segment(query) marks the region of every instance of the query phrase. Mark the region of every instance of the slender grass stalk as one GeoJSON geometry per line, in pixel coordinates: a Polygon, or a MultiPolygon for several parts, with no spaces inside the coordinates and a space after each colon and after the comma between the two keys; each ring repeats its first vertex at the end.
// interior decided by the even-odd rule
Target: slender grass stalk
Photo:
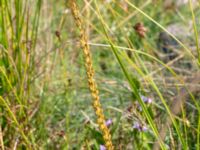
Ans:
{"type": "Polygon", "coordinates": [[[193,27],[194,31],[194,35],[196,43],[197,54],[198,54],[197,58],[200,64],[200,52],[199,43],[199,39],[198,32],[196,24],[196,20],[193,8],[192,4],[192,0],[189,0],[189,4],[192,17],[193,27]]]}
{"type": "Polygon", "coordinates": [[[182,117],[184,121],[183,125],[184,139],[186,142],[187,147],[189,147],[188,144],[188,139],[187,132],[187,128],[188,126],[186,121],[185,120],[187,119],[185,107],[184,109],[182,104],[181,108],[182,106],[181,110],[182,108],[181,113],[182,111],[182,117]]]}
{"type": "Polygon", "coordinates": [[[92,61],[91,54],[89,49],[88,40],[87,38],[85,29],[83,27],[83,23],[80,17],[80,13],[78,9],[78,7],[75,0],[70,0],[70,7],[77,26],[79,29],[81,33],[80,34],[80,40],[83,51],[85,58],[85,64],[88,80],[89,86],[93,99],[93,106],[95,110],[97,117],[97,122],[103,134],[104,142],[105,140],[105,145],[108,150],[113,150],[114,148],[112,144],[111,137],[109,130],[105,124],[105,118],[103,112],[103,111],[99,98],[99,91],[98,91],[96,83],[94,79],[94,70],[92,65],[92,61]]]}
{"type": "MultiPolygon", "coordinates": [[[[191,11],[193,25],[194,35],[196,43],[197,57],[199,58],[197,58],[200,64],[200,55],[199,40],[198,32],[197,28],[195,15],[192,4],[192,0],[189,0],[190,11],[191,11]]],[[[197,139],[197,149],[199,150],[200,148],[200,135],[199,133],[200,129],[199,131],[200,127],[200,117],[198,117],[198,126],[197,130],[198,128],[197,139]]]]}

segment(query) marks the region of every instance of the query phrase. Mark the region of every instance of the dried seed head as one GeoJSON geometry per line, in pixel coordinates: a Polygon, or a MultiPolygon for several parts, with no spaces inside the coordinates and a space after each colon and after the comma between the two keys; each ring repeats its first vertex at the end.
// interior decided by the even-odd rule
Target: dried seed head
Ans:
{"type": "Polygon", "coordinates": [[[61,35],[60,31],[56,30],[55,33],[56,37],[60,40],[59,41],[61,40],[61,35]]]}
{"type": "Polygon", "coordinates": [[[144,38],[147,31],[148,30],[144,27],[143,23],[139,22],[140,23],[136,23],[133,28],[134,28],[136,33],[137,33],[139,37],[144,38]]]}

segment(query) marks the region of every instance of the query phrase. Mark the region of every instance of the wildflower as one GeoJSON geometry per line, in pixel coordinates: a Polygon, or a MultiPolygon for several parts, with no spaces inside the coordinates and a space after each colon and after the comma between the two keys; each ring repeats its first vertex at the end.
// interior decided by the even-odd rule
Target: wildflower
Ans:
{"type": "Polygon", "coordinates": [[[141,99],[142,99],[144,103],[151,104],[152,103],[152,99],[144,96],[142,94],[141,99]]]}
{"type": "MultiPolygon", "coordinates": [[[[153,100],[151,98],[141,95],[140,97],[145,104],[151,104],[153,100]]],[[[138,109],[141,113],[142,109],[142,108],[140,104],[136,101],[137,110],[138,109]]]]}
{"type": "Polygon", "coordinates": [[[105,124],[106,124],[107,128],[108,127],[113,123],[112,120],[113,119],[108,119],[105,124]]]}
{"type": "Polygon", "coordinates": [[[145,132],[149,129],[147,127],[143,125],[138,123],[139,122],[135,122],[133,126],[133,129],[136,129],[141,132],[145,132]]]}
{"type": "Polygon", "coordinates": [[[140,125],[137,121],[135,124],[134,122],[133,128],[135,129],[139,129],[140,127],[140,125]]]}
{"type": "Polygon", "coordinates": [[[142,131],[145,132],[149,129],[145,126],[142,126],[142,131]]]}
{"type": "Polygon", "coordinates": [[[100,145],[100,150],[106,150],[106,147],[104,145],[100,145]]]}

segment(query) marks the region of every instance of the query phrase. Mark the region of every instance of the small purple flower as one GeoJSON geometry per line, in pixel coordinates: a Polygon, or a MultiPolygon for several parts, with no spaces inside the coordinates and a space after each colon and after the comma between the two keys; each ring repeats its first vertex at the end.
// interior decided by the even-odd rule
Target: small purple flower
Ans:
{"type": "Polygon", "coordinates": [[[149,129],[147,127],[143,125],[138,123],[139,122],[135,122],[133,126],[133,129],[136,129],[141,132],[145,132],[149,129]]]}
{"type": "Polygon", "coordinates": [[[107,128],[108,127],[113,123],[112,120],[113,119],[108,119],[105,124],[106,124],[107,128]]]}
{"type": "Polygon", "coordinates": [[[106,150],[106,147],[104,145],[100,145],[100,150],[106,150]]]}
{"type": "Polygon", "coordinates": [[[149,104],[152,103],[153,100],[150,98],[148,98],[148,102],[149,104]]]}
{"type": "Polygon", "coordinates": [[[142,129],[143,132],[145,132],[149,129],[145,126],[143,126],[142,129]]]}
{"type": "Polygon", "coordinates": [[[137,122],[135,122],[133,126],[134,129],[139,129],[140,128],[140,124],[137,122]]]}
{"type": "Polygon", "coordinates": [[[152,103],[152,99],[144,96],[142,94],[141,98],[143,101],[143,102],[148,104],[152,103]]]}

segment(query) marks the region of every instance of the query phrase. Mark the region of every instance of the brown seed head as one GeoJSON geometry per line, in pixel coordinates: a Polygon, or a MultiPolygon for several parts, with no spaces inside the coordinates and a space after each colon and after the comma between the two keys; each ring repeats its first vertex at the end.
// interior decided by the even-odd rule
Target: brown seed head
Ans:
{"type": "Polygon", "coordinates": [[[136,23],[133,28],[134,28],[136,33],[137,33],[139,37],[144,38],[145,36],[145,32],[146,34],[147,30],[144,26],[143,23],[139,22],[140,23],[136,23]]]}

